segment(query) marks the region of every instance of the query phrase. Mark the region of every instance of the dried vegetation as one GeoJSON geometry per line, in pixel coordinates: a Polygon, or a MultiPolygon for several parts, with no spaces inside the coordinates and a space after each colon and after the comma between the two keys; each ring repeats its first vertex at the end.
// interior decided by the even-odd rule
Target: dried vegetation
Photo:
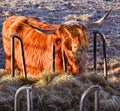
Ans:
{"type": "MultiPolygon", "coordinates": [[[[47,73],[43,72],[38,79],[34,80],[30,78],[26,83],[23,78],[19,78],[18,74],[13,80],[9,74],[6,75],[4,71],[2,69],[1,73],[0,82],[0,111],[8,111],[13,111],[14,101],[14,95],[18,88],[26,84],[31,84],[33,87],[33,103],[34,111],[79,111],[79,103],[82,95],[84,91],[88,88],[93,85],[100,85],[101,88],[100,93],[100,107],[101,111],[119,111],[120,109],[119,102],[120,104],[120,85],[106,81],[102,76],[100,76],[93,74],[86,75],[80,76],[73,76],[69,74],[65,73],[64,74],[56,73],[47,73]]],[[[94,97],[92,93],[86,98],[85,111],[89,111],[93,110],[94,106],[94,97]]],[[[19,98],[20,99],[21,111],[26,111],[26,93],[23,91],[19,98]]]]}

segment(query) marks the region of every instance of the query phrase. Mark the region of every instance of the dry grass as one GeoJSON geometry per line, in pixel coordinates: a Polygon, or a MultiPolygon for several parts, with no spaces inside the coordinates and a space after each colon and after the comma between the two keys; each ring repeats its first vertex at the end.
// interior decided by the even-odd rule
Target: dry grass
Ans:
{"type": "MultiPolygon", "coordinates": [[[[120,109],[119,102],[120,104],[120,86],[113,83],[110,83],[100,76],[94,75],[94,74],[76,77],[73,76],[69,74],[51,73],[47,73],[43,72],[38,79],[34,80],[29,78],[29,82],[25,83],[23,79],[19,78],[19,76],[13,79],[11,79],[10,75],[6,75],[4,71],[2,71],[4,70],[0,71],[1,74],[0,79],[0,111],[13,111],[13,106],[14,96],[17,89],[21,86],[22,86],[26,84],[31,84],[33,85],[33,101],[34,111],[78,111],[79,107],[79,103],[81,96],[85,90],[91,86],[96,84],[100,85],[102,89],[100,91],[100,107],[101,111],[119,111],[120,109]]],[[[91,94],[86,100],[87,105],[86,106],[85,111],[89,111],[93,110],[93,100],[94,102],[93,94],[91,94]]],[[[21,107],[21,111],[26,111],[26,109],[25,104],[26,106],[25,92],[23,92],[20,97],[21,102],[20,103],[21,107]]]]}

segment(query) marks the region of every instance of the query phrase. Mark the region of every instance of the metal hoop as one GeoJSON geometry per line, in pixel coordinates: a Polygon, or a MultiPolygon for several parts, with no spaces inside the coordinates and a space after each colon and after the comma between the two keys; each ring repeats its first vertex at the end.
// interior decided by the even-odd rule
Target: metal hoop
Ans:
{"type": "Polygon", "coordinates": [[[14,111],[19,111],[20,108],[19,101],[18,101],[20,93],[24,90],[28,91],[27,92],[27,111],[33,111],[33,104],[32,91],[32,85],[25,85],[21,87],[16,91],[16,92],[14,100],[14,111]]]}
{"type": "Polygon", "coordinates": [[[98,85],[94,85],[92,86],[85,91],[82,96],[80,102],[80,111],[84,111],[84,107],[85,99],[91,92],[94,92],[95,97],[94,95],[95,99],[95,111],[99,111],[99,90],[102,88],[98,85]]]}
{"type": "Polygon", "coordinates": [[[21,54],[22,58],[22,60],[23,72],[25,76],[25,80],[27,81],[27,75],[26,71],[25,60],[24,53],[23,44],[21,38],[17,35],[13,34],[12,36],[11,34],[11,76],[14,77],[15,75],[15,70],[14,72],[15,68],[14,64],[15,60],[14,61],[15,57],[15,54],[14,41],[15,38],[19,40],[20,44],[22,56],[21,54]]]}
{"type": "Polygon", "coordinates": [[[93,31],[94,37],[94,52],[93,50],[94,56],[94,68],[95,74],[97,69],[96,66],[96,61],[97,63],[96,54],[97,51],[96,50],[97,47],[96,42],[97,34],[99,34],[102,40],[103,44],[103,49],[104,63],[104,76],[107,81],[107,75],[108,77],[107,72],[107,63],[106,50],[106,43],[105,36],[102,32],[95,30],[93,31]]]}

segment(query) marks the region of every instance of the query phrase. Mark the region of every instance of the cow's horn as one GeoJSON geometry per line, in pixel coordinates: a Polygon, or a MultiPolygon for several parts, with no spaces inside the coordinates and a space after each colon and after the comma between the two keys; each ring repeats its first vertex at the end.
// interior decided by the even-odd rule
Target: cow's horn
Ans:
{"type": "Polygon", "coordinates": [[[95,22],[90,24],[86,25],[87,28],[91,28],[95,27],[99,25],[105,20],[112,10],[111,8],[104,16],[95,22]]]}
{"type": "Polygon", "coordinates": [[[25,25],[29,26],[38,32],[41,33],[41,32],[45,34],[52,34],[56,32],[56,29],[48,30],[42,29],[32,25],[28,23],[22,23],[25,25]]]}

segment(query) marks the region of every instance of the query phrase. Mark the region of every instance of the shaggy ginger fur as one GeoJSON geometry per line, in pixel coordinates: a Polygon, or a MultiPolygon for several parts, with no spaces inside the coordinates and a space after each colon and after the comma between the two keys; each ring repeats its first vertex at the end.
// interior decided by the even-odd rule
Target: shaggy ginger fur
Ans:
{"type": "MultiPolygon", "coordinates": [[[[51,72],[52,68],[52,43],[54,43],[55,47],[55,70],[61,72],[63,72],[63,68],[62,63],[63,62],[62,57],[62,48],[65,52],[66,60],[67,71],[70,73],[75,74],[83,74],[85,71],[85,66],[87,59],[87,53],[86,49],[87,45],[86,28],[81,24],[75,21],[71,21],[63,24],[57,25],[52,25],[40,22],[34,19],[23,17],[25,16],[14,16],[7,18],[3,24],[2,35],[6,64],[6,71],[10,73],[11,67],[11,53],[10,36],[13,34],[20,36],[23,42],[24,51],[25,55],[26,69],[30,76],[35,77],[37,78],[39,73],[44,70],[48,72],[51,72]],[[52,34],[46,34],[41,32],[41,33],[38,32],[29,26],[23,23],[27,23],[37,27],[40,28],[48,30],[49,29],[56,29],[56,32],[52,34]],[[83,46],[82,51],[80,56],[79,57],[79,63],[77,63],[78,59],[76,59],[77,51],[79,51],[79,46],[83,46]]],[[[16,39],[15,42],[15,64],[17,68],[21,71],[22,71],[22,64],[20,47],[19,43],[16,39]]]]}

